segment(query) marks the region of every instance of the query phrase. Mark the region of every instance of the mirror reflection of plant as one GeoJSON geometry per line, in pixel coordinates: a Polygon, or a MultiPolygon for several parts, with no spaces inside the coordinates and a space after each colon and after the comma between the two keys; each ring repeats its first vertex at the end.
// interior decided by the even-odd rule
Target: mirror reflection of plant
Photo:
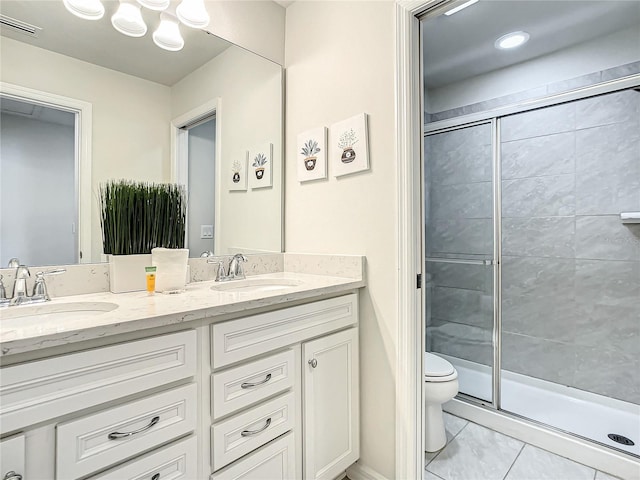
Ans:
{"type": "Polygon", "coordinates": [[[252,166],[258,168],[258,167],[262,167],[267,164],[267,159],[265,155],[262,153],[258,153],[254,159],[252,166]]]}
{"type": "Polygon", "coordinates": [[[156,247],[173,248],[184,248],[186,224],[186,191],[184,186],[175,184],[160,184],[122,180],[113,180],[99,186],[101,222],[103,237],[103,250],[104,254],[122,255],[151,253],[151,249],[156,247]]]}
{"type": "Polygon", "coordinates": [[[339,148],[345,149],[353,147],[358,141],[356,133],[353,129],[349,129],[341,134],[338,143],[339,148]]]}
{"type": "Polygon", "coordinates": [[[315,155],[321,151],[320,147],[318,146],[318,142],[315,140],[311,139],[306,142],[305,143],[300,153],[306,157],[311,157],[315,155]]]}

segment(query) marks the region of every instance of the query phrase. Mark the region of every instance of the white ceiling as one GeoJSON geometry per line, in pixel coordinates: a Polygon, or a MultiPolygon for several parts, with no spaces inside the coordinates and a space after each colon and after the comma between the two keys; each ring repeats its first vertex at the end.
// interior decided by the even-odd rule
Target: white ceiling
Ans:
{"type": "Polygon", "coordinates": [[[39,47],[168,86],[172,85],[228,48],[231,44],[202,30],[193,29],[180,25],[181,33],[185,41],[185,47],[179,52],[170,52],[159,48],[153,43],[151,35],[159,23],[159,13],[143,8],[142,13],[148,28],[147,34],[141,38],[132,38],[119,33],[112,27],[110,19],[120,3],[116,0],[102,0],[106,11],[103,18],[98,21],[83,20],[74,16],[65,9],[62,0],[0,0],[0,13],[13,18],[42,28],[37,39],[3,26],[0,30],[1,35],[39,47]]]}
{"type": "Polygon", "coordinates": [[[8,98],[0,98],[0,110],[3,114],[14,115],[44,122],[68,126],[75,126],[75,114],[68,112],[31,103],[23,102],[8,98]]]}
{"type": "Polygon", "coordinates": [[[584,1],[576,0],[555,1],[535,0],[480,0],[479,2],[451,16],[441,15],[423,20],[423,52],[425,69],[424,88],[435,88],[522,62],[636,25],[640,30],[640,0],[619,1],[615,0],[584,1]],[[513,51],[497,50],[494,46],[495,40],[506,33],[523,30],[531,35],[529,42],[513,51]]]}

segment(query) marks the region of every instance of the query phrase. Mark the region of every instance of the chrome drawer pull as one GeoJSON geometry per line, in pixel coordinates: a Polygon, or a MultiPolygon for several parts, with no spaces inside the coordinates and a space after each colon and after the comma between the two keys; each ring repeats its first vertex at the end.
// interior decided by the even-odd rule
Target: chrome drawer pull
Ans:
{"type": "Polygon", "coordinates": [[[22,480],[22,475],[18,474],[13,471],[8,471],[3,478],[3,480],[22,480]]]}
{"type": "Polygon", "coordinates": [[[254,383],[250,383],[246,382],[241,384],[241,388],[244,389],[252,388],[266,383],[271,379],[272,375],[270,374],[271,373],[267,374],[264,380],[259,382],[254,383]]]}
{"type": "Polygon", "coordinates": [[[151,428],[159,422],[160,417],[155,415],[149,424],[137,430],[130,432],[113,432],[108,435],[108,438],[112,440],[115,439],[123,438],[131,436],[145,431],[151,428]]]}
{"type": "Polygon", "coordinates": [[[268,418],[264,427],[260,428],[261,429],[250,431],[252,430],[245,430],[241,432],[241,436],[245,437],[247,436],[251,436],[260,433],[264,431],[270,426],[271,422],[271,418],[268,418]]]}
{"type": "Polygon", "coordinates": [[[160,478],[160,473],[156,473],[156,474],[152,476],[151,480],[159,480],[160,478]]]}

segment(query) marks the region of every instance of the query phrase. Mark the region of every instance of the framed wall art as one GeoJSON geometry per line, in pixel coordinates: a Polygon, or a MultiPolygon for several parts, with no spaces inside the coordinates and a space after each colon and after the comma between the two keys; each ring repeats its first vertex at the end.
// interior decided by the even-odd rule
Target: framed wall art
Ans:
{"type": "Polygon", "coordinates": [[[330,137],[331,147],[330,151],[332,172],[335,177],[351,174],[369,169],[368,133],[367,130],[367,113],[362,113],[348,119],[335,123],[331,127],[331,133],[330,137]]]}
{"type": "Polygon", "coordinates": [[[327,131],[326,127],[319,127],[300,133],[297,137],[297,151],[296,160],[298,176],[298,181],[301,182],[327,178],[327,131]]]}
{"type": "Polygon", "coordinates": [[[249,152],[245,150],[233,159],[227,174],[228,178],[229,191],[247,191],[247,165],[249,152]]]}
{"type": "Polygon", "coordinates": [[[253,189],[272,187],[272,143],[265,143],[254,148],[249,151],[249,170],[248,174],[249,180],[249,186],[253,189]]]}

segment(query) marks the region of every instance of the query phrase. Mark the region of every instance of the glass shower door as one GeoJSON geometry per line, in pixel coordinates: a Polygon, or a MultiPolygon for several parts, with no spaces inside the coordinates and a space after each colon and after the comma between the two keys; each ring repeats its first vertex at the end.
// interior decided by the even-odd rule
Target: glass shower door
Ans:
{"type": "Polygon", "coordinates": [[[458,371],[460,392],[492,403],[492,384],[494,317],[494,209],[492,123],[485,123],[425,135],[425,248],[426,258],[424,286],[426,290],[426,349],[450,361],[458,371]]]}

